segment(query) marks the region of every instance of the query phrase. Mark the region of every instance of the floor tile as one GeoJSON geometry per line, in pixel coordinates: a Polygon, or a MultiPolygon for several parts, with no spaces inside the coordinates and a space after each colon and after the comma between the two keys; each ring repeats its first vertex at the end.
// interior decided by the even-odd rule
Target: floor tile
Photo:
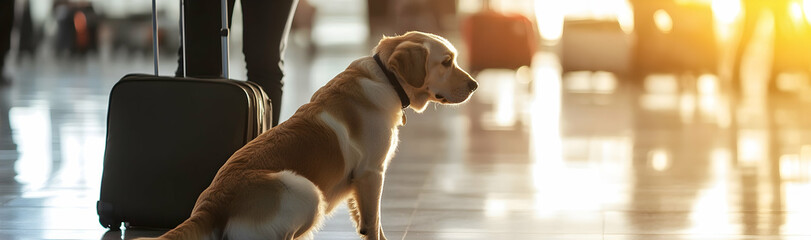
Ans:
{"type": "Polygon", "coordinates": [[[605,234],[627,234],[631,233],[644,234],[669,234],[692,235],[768,235],[811,235],[811,230],[799,223],[808,216],[803,213],[798,214],[778,212],[770,213],[746,212],[735,212],[731,213],[715,211],[702,211],[698,212],[667,213],[657,212],[625,212],[621,213],[615,212],[605,212],[605,234]]]}
{"type": "Polygon", "coordinates": [[[694,235],[605,235],[604,240],[793,240],[806,239],[810,236],[764,236],[742,235],[694,235]]]}
{"type": "Polygon", "coordinates": [[[537,233],[560,234],[601,234],[603,223],[601,214],[597,212],[567,213],[555,212],[551,213],[539,212],[511,212],[496,208],[485,211],[449,211],[427,210],[418,210],[415,214],[409,231],[426,232],[482,233],[537,233]]]}
{"type": "Polygon", "coordinates": [[[37,231],[40,230],[96,230],[101,229],[95,207],[85,208],[49,207],[3,207],[0,211],[0,229],[16,229],[37,231]]]}
{"type": "Polygon", "coordinates": [[[599,234],[543,234],[521,233],[466,233],[444,232],[415,232],[411,231],[404,237],[407,240],[463,240],[461,239],[470,240],[501,239],[522,239],[545,240],[561,239],[562,240],[602,240],[603,236],[599,234]]]}
{"type": "Polygon", "coordinates": [[[31,239],[51,239],[55,240],[59,239],[68,240],[77,240],[100,239],[110,240],[115,239],[121,239],[119,235],[118,238],[109,237],[115,234],[106,235],[104,230],[96,229],[98,230],[55,230],[51,229],[45,230],[19,229],[10,230],[8,229],[0,229],[0,239],[16,240],[31,239]]]}

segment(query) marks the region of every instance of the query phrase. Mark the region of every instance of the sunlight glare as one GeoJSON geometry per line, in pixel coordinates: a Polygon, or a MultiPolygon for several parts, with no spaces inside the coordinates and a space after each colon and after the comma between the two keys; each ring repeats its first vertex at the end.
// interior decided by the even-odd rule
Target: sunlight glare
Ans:
{"type": "Polygon", "coordinates": [[[592,81],[592,86],[594,93],[598,93],[609,94],[615,92],[617,85],[618,80],[615,74],[609,72],[599,71],[594,73],[593,73],[591,81],[592,81]]]}
{"type": "Polygon", "coordinates": [[[654,22],[656,26],[661,32],[665,33],[669,33],[672,31],[673,25],[673,21],[671,17],[665,10],[661,9],[658,10],[654,12],[654,22]]]}
{"type": "Polygon", "coordinates": [[[21,185],[27,188],[35,189],[44,186],[48,182],[51,170],[53,169],[52,152],[50,148],[41,149],[41,146],[51,146],[51,118],[49,110],[46,106],[23,107],[14,107],[9,110],[9,121],[14,133],[13,137],[14,141],[18,143],[19,158],[14,164],[14,179],[21,185]]]}
{"type": "Polygon", "coordinates": [[[617,19],[622,30],[627,34],[632,34],[635,26],[633,11],[633,7],[628,1],[624,1],[623,5],[618,10],[617,19]]]}
{"type": "Polygon", "coordinates": [[[730,210],[730,200],[728,195],[729,187],[725,180],[726,176],[720,175],[711,180],[709,187],[700,190],[698,193],[690,213],[689,221],[691,226],[685,231],[693,233],[704,233],[708,232],[719,233],[730,233],[739,231],[736,225],[731,223],[727,214],[730,210]]]}
{"type": "Polygon", "coordinates": [[[477,77],[480,83],[478,98],[485,103],[491,104],[492,107],[480,115],[483,127],[489,130],[507,130],[514,129],[518,122],[521,115],[521,111],[525,108],[523,99],[527,98],[527,94],[526,86],[529,80],[520,80],[526,77],[512,70],[502,69],[488,69],[479,73],[477,77]]]}
{"type": "Polygon", "coordinates": [[[692,123],[695,114],[696,104],[696,96],[691,94],[683,94],[680,96],[679,109],[680,116],[682,123],[687,124],[692,123]]]}
{"type": "MultiPolygon", "coordinates": [[[[811,205],[807,204],[811,201],[811,184],[807,182],[789,182],[784,183],[783,190],[784,209],[793,213],[806,213],[811,211],[811,205]]],[[[782,232],[798,232],[808,230],[808,223],[811,222],[811,217],[807,214],[786,214],[785,224],[781,226],[782,232]]]]}
{"type": "Polygon", "coordinates": [[[714,148],[711,153],[710,158],[712,162],[713,170],[714,173],[725,176],[728,174],[729,164],[732,158],[730,150],[723,148],[714,148]]]}
{"type": "Polygon", "coordinates": [[[795,180],[801,177],[801,167],[800,156],[797,154],[784,154],[779,157],[779,169],[780,175],[783,180],[795,180]]]}
{"type": "Polygon", "coordinates": [[[488,217],[502,217],[506,215],[507,211],[507,204],[504,200],[495,198],[491,196],[487,196],[485,200],[485,215],[488,217]]]}
{"type": "Polygon", "coordinates": [[[803,12],[804,10],[800,3],[795,1],[793,1],[789,4],[788,9],[788,11],[789,15],[794,22],[795,23],[801,23],[803,20],[803,12]]]}
{"type": "Polygon", "coordinates": [[[764,159],[767,153],[765,148],[768,144],[767,139],[767,135],[765,132],[754,130],[741,130],[739,134],[738,145],[738,161],[744,166],[757,166],[757,162],[764,159]]]}
{"type": "Polygon", "coordinates": [[[517,118],[515,106],[515,95],[516,97],[515,88],[515,84],[516,80],[508,76],[502,76],[499,80],[498,93],[494,105],[494,125],[502,127],[507,127],[515,125],[517,118]]]}
{"type": "Polygon", "coordinates": [[[717,93],[718,91],[718,82],[719,82],[718,78],[713,75],[709,74],[706,74],[702,75],[697,79],[698,83],[698,92],[703,95],[712,95],[717,93]]]}
{"type": "Polygon", "coordinates": [[[671,74],[649,74],[644,80],[644,88],[646,92],[658,94],[674,94],[678,92],[678,79],[675,75],[671,74]]]}
{"type": "Polygon", "coordinates": [[[726,24],[730,24],[734,22],[738,17],[741,11],[741,5],[740,0],[712,0],[712,10],[717,20],[722,23],[726,24]]]}
{"type": "Polygon", "coordinates": [[[802,6],[803,4],[803,10],[806,20],[810,25],[811,23],[811,0],[803,0],[802,6]]]}
{"type": "Polygon", "coordinates": [[[535,80],[533,86],[533,99],[531,105],[531,146],[533,146],[533,157],[537,163],[555,163],[561,161],[562,156],[560,132],[561,90],[561,70],[560,63],[556,55],[552,53],[538,53],[533,60],[533,74],[535,80]]]}
{"type": "Polygon", "coordinates": [[[729,192],[731,188],[729,185],[728,164],[731,159],[731,154],[727,149],[719,148],[714,148],[710,154],[711,165],[713,174],[704,182],[705,186],[698,191],[691,208],[689,220],[691,226],[685,230],[692,233],[704,233],[708,232],[719,233],[728,233],[740,231],[736,225],[731,223],[726,213],[730,212],[732,203],[729,192]]]}
{"type": "Polygon", "coordinates": [[[718,109],[718,97],[710,95],[701,95],[699,99],[699,107],[702,113],[705,114],[709,114],[716,113],[718,109]]]}
{"type": "Polygon", "coordinates": [[[670,159],[669,155],[667,151],[663,149],[655,149],[657,150],[652,150],[649,154],[651,166],[654,170],[659,171],[663,171],[667,170],[670,166],[670,159]]]}
{"type": "Polygon", "coordinates": [[[803,168],[805,180],[807,181],[811,180],[811,145],[802,145],[800,149],[800,155],[799,153],[801,163],[803,164],[803,168]]]}
{"type": "Polygon", "coordinates": [[[536,0],[535,7],[536,16],[538,25],[538,29],[543,40],[551,45],[555,44],[561,39],[563,31],[565,12],[567,12],[567,1],[551,0],[536,0]]]}

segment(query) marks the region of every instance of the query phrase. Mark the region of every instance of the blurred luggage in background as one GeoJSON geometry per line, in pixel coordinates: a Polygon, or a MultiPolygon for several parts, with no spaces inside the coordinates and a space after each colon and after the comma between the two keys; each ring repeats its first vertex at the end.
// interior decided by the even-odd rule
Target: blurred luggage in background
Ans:
{"type": "Polygon", "coordinates": [[[634,60],[635,72],[641,75],[658,72],[692,72],[696,73],[709,72],[713,73],[717,72],[719,51],[717,49],[715,26],[712,5],[699,1],[668,1],[632,0],[634,12],[634,30],[636,37],[634,52],[634,60]]]}
{"type": "MultiPolygon", "coordinates": [[[[151,18],[151,14],[129,14],[129,15],[105,19],[105,27],[109,32],[110,44],[113,51],[123,51],[129,54],[134,53],[147,54],[151,54],[152,50],[152,33],[150,24],[151,18]]],[[[158,32],[159,43],[161,42],[160,48],[161,52],[168,53],[174,53],[179,46],[179,38],[175,37],[178,34],[166,34],[167,31],[165,27],[159,27],[158,32]]]]}
{"type": "Polygon", "coordinates": [[[394,0],[390,3],[392,20],[394,28],[397,34],[403,34],[409,31],[420,31],[438,34],[447,30],[446,18],[455,16],[456,10],[456,3],[452,0],[394,0]]]}
{"type": "Polygon", "coordinates": [[[83,1],[56,0],[53,5],[53,13],[57,21],[57,27],[55,49],[58,55],[66,51],[72,54],[85,54],[92,51],[98,51],[98,28],[100,20],[95,11],[91,2],[83,1]]]}
{"type": "Polygon", "coordinates": [[[632,36],[624,31],[619,22],[614,19],[579,19],[565,21],[560,43],[561,47],[560,58],[563,72],[584,71],[603,71],[621,74],[628,73],[632,68],[632,61],[631,50],[633,46],[632,36]]]}
{"type": "Polygon", "coordinates": [[[398,0],[393,2],[392,16],[394,17],[395,31],[399,34],[409,31],[416,30],[433,33],[437,33],[440,29],[438,20],[431,9],[430,0],[398,0]]]}
{"type": "Polygon", "coordinates": [[[469,63],[468,69],[472,74],[485,69],[516,69],[522,66],[530,66],[537,47],[537,34],[531,21],[521,14],[513,13],[508,14],[496,12],[489,7],[489,1],[484,1],[484,9],[465,18],[462,23],[462,36],[467,46],[469,63]]]}
{"type": "Polygon", "coordinates": [[[604,71],[622,74],[633,74],[640,76],[656,73],[680,73],[684,72],[703,73],[714,73],[718,71],[719,52],[717,46],[714,15],[711,4],[707,1],[686,0],[682,1],[664,0],[631,0],[627,1],[614,1],[613,8],[605,9],[590,5],[565,9],[563,29],[560,42],[563,71],[604,71]]]}
{"type": "Polygon", "coordinates": [[[455,30],[458,25],[456,22],[457,4],[457,0],[368,0],[367,5],[370,39],[375,45],[381,35],[389,36],[403,34],[409,31],[420,31],[438,34],[455,30]]]}

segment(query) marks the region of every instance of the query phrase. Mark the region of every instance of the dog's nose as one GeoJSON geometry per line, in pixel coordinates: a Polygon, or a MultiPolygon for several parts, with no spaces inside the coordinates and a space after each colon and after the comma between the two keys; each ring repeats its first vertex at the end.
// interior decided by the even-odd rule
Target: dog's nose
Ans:
{"type": "Polygon", "coordinates": [[[478,83],[472,80],[468,82],[468,86],[471,92],[476,90],[478,87],[478,83]]]}

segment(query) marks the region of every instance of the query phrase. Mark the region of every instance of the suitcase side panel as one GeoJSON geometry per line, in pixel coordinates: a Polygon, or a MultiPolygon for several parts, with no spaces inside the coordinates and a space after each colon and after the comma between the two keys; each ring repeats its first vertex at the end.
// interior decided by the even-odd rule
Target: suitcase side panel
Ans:
{"type": "Polygon", "coordinates": [[[254,98],[256,101],[258,106],[258,112],[257,118],[260,120],[259,125],[260,126],[259,131],[256,132],[256,136],[263,133],[271,128],[272,122],[273,112],[271,100],[266,93],[262,87],[256,83],[249,81],[243,82],[254,90],[254,98]]]}

